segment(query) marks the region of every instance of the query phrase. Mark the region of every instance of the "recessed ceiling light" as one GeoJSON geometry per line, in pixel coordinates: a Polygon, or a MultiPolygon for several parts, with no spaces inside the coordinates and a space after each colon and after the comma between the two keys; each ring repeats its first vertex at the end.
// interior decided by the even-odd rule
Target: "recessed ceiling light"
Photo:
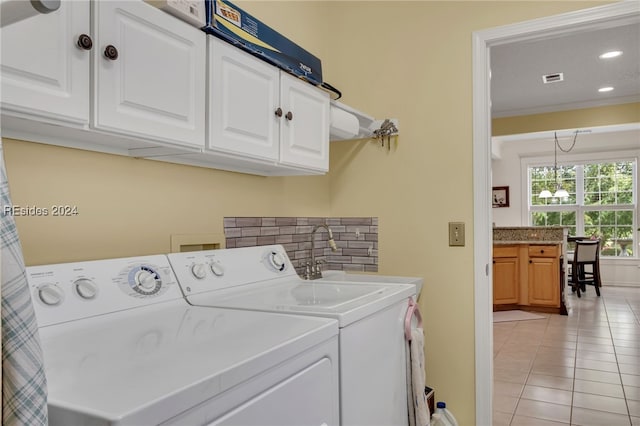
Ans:
{"type": "Polygon", "coordinates": [[[613,91],[614,89],[614,88],[609,86],[607,87],[603,87],[598,89],[598,92],[602,92],[601,93],[613,91]]]}
{"type": "Polygon", "coordinates": [[[617,57],[621,55],[622,55],[623,52],[621,51],[609,51],[604,53],[599,56],[600,59],[608,59],[617,57]]]}

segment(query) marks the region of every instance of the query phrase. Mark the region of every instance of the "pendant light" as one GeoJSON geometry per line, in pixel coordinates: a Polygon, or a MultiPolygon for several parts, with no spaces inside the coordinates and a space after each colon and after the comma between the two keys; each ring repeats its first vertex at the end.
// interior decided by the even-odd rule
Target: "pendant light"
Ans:
{"type": "Polygon", "coordinates": [[[554,195],[547,189],[545,189],[541,191],[539,195],[539,198],[550,198],[554,195]]]}
{"type": "Polygon", "coordinates": [[[569,153],[574,147],[577,139],[578,131],[576,129],[573,141],[570,147],[566,150],[561,147],[558,140],[557,136],[557,132],[554,132],[554,170],[555,192],[552,194],[550,190],[546,189],[543,189],[538,196],[540,198],[559,198],[564,199],[569,197],[569,193],[564,189],[558,179],[557,173],[558,169],[557,158],[557,151],[558,147],[562,152],[569,153]]]}

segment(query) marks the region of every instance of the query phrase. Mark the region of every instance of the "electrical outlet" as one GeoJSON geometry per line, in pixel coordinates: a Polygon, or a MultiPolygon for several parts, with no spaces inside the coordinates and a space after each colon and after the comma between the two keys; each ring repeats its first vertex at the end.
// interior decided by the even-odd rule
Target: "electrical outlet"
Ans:
{"type": "Polygon", "coordinates": [[[465,246],[465,224],[462,222],[449,222],[449,246],[465,246]]]}

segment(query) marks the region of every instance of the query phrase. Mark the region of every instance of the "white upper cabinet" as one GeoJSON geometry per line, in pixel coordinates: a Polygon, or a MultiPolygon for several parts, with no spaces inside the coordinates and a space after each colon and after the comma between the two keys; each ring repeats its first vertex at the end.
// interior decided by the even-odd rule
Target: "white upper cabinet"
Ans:
{"type": "Polygon", "coordinates": [[[330,105],[328,93],[182,21],[141,0],[63,0],[59,11],[37,16],[2,27],[1,75],[1,106],[3,135],[17,139],[262,175],[294,175],[317,174],[328,172],[330,105]]]}
{"type": "Polygon", "coordinates": [[[207,140],[207,147],[212,150],[242,155],[275,162],[279,160],[279,130],[280,120],[276,113],[279,107],[279,70],[225,42],[213,37],[208,37],[210,106],[209,111],[209,132],[207,140]]]}
{"type": "Polygon", "coordinates": [[[1,29],[1,38],[2,42],[0,63],[2,94],[1,104],[2,113],[20,117],[35,117],[39,119],[79,125],[86,124],[89,119],[89,73],[91,51],[86,49],[90,49],[90,6],[88,1],[63,1],[59,9],[49,14],[35,16],[6,26],[1,29]],[[77,44],[81,36],[85,44],[83,49],[77,44]]]}
{"type": "Polygon", "coordinates": [[[207,148],[212,151],[232,154],[276,165],[281,169],[304,170],[314,173],[327,172],[329,160],[329,94],[262,61],[222,40],[208,36],[208,48],[210,65],[209,74],[209,130],[207,138],[207,148]]]}
{"type": "Polygon", "coordinates": [[[330,102],[328,93],[317,89],[305,82],[285,73],[281,73],[281,84],[280,88],[283,117],[281,124],[281,140],[280,163],[287,165],[308,168],[321,171],[328,171],[329,165],[329,120],[330,102]]]}
{"type": "Polygon", "coordinates": [[[94,26],[97,41],[94,58],[95,83],[94,104],[94,127],[98,129],[202,147],[204,146],[205,131],[206,37],[205,33],[143,2],[125,1],[95,1],[94,26]]]}

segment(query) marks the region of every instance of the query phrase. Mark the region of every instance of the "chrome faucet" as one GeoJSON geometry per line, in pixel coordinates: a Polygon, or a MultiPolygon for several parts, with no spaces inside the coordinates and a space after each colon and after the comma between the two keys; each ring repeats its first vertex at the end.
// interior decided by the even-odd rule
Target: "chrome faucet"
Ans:
{"type": "Polygon", "coordinates": [[[316,225],[313,229],[311,235],[311,261],[307,261],[305,265],[305,269],[304,278],[307,280],[312,280],[322,278],[321,260],[316,260],[314,250],[315,252],[315,235],[319,228],[325,228],[328,233],[328,240],[329,246],[333,252],[337,252],[337,247],[335,242],[333,238],[332,230],[325,224],[320,225],[316,225]]]}

